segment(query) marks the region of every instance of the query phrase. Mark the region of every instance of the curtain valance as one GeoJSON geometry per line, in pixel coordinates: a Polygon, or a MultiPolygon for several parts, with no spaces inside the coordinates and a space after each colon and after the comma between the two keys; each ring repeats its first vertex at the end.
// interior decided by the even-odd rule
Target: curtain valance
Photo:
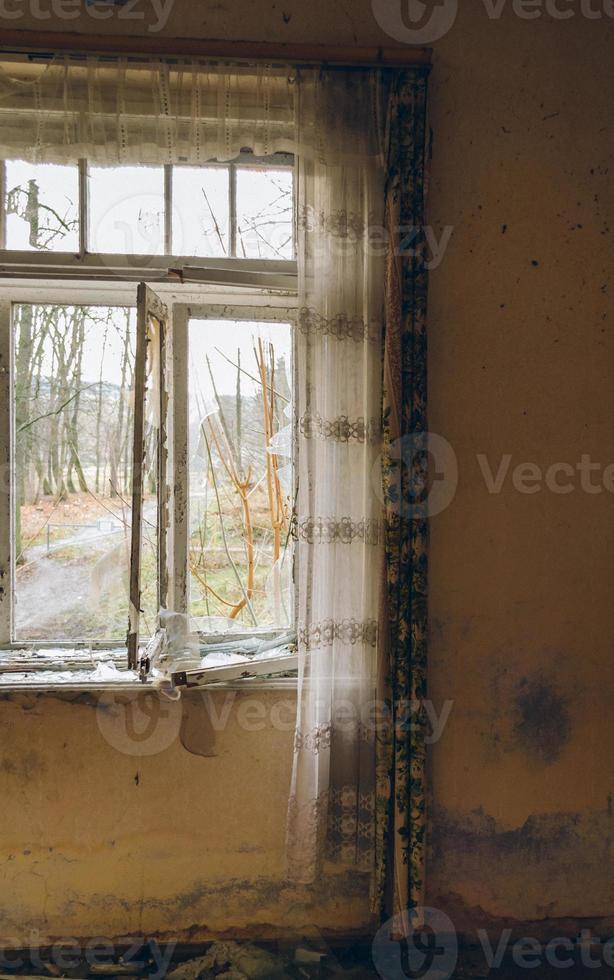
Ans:
{"type": "Polygon", "coordinates": [[[113,63],[94,56],[76,60],[68,56],[58,56],[46,64],[21,61],[0,63],[0,158],[67,164],[84,157],[94,163],[156,165],[171,163],[201,164],[212,159],[222,161],[234,158],[246,147],[259,156],[295,150],[295,76],[292,67],[223,65],[219,63],[189,62],[168,63],[158,59],[145,63],[121,59],[113,63]]]}

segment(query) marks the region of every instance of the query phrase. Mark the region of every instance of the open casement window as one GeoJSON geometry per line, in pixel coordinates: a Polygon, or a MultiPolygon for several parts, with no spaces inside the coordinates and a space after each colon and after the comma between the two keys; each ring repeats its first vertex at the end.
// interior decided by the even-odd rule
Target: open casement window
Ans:
{"type": "Polygon", "coordinates": [[[0,417],[13,479],[4,483],[0,497],[0,534],[10,587],[0,594],[1,674],[38,672],[42,683],[49,672],[81,672],[95,663],[138,671],[142,679],[161,677],[180,687],[292,671],[295,628],[292,519],[295,499],[294,328],[296,298],[288,291],[215,286],[91,285],[49,281],[0,282],[0,362],[9,364],[0,392],[6,411],[0,417]]]}
{"type": "MultiPolygon", "coordinates": [[[[254,676],[291,670],[294,666],[295,611],[293,514],[295,498],[294,335],[292,309],[256,299],[256,304],[175,304],[172,309],[172,355],[167,344],[152,348],[152,340],[163,337],[168,317],[150,290],[140,290],[139,320],[162,379],[155,396],[161,407],[158,435],[159,488],[164,488],[158,507],[158,560],[161,615],[157,631],[139,657],[140,676],[163,671],[177,686],[193,686],[226,677],[254,676]],[[172,357],[173,370],[164,369],[172,357]],[[167,476],[167,458],[173,475],[167,476]]],[[[141,476],[135,480],[134,554],[143,552],[138,520],[141,476]]],[[[133,563],[133,627],[139,622],[137,563],[133,563]]],[[[135,468],[144,457],[144,440],[137,418],[135,433],[135,468]]],[[[139,645],[131,635],[129,645],[133,657],[139,645]]]]}
{"type": "Polygon", "coordinates": [[[133,441],[132,488],[132,514],[129,595],[129,623],[127,639],[128,666],[136,670],[139,663],[139,639],[142,610],[141,595],[141,573],[144,545],[144,522],[150,525],[145,506],[145,472],[148,452],[153,455],[152,468],[157,480],[157,505],[154,509],[156,518],[153,530],[155,541],[155,566],[157,570],[157,604],[159,609],[167,608],[169,580],[167,537],[169,520],[168,511],[170,492],[167,479],[168,447],[167,433],[168,425],[169,384],[168,361],[169,319],[168,308],[151,288],[143,283],[138,286],[137,301],[137,331],[134,391],[135,395],[133,441]],[[152,447],[148,448],[146,437],[146,417],[149,417],[154,436],[152,447]]]}

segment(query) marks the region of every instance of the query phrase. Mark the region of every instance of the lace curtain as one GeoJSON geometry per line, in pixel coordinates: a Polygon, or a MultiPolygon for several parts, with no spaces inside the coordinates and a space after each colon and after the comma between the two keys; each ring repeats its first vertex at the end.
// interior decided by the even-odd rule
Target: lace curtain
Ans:
{"type": "Polygon", "coordinates": [[[363,870],[373,870],[375,786],[373,703],[375,696],[383,547],[382,498],[380,489],[383,268],[384,175],[380,118],[381,86],[377,72],[355,71],[301,72],[298,83],[299,309],[297,340],[299,480],[296,532],[298,537],[299,667],[298,712],[288,826],[288,852],[291,877],[302,882],[315,881],[326,857],[363,870]]]}
{"type": "Polygon", "coordinates": [[[295,80],[293,70],[266,65],[241,67],[209,63],[179,62],[173,65],[159,60],[143,63],[121,59],[113,63],[93,56],[76,60],[68,56],[57,56],[47,64],[18,61],[0,63],[0,159],[23,159],[30,162],[73,163],[83,157],[97,164],[128,164],[155,165],[175,163],[200,164],[213,159],[222,161],[235,158],[245,146],[261,157],[278,151],[293,152],[295,141],[295,80]]]}

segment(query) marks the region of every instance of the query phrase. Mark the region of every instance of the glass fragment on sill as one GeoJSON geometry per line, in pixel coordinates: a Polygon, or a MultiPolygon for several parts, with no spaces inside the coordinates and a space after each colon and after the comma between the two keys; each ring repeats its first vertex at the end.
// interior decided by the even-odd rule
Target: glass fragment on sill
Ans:
{"type": "MultiPolygon", "coordinates": [[[[161,626],[149,642],[142,655],[143,676],[150,676],[154,686],[169,694],[173,686],[171,677],[178,672],[206,670],[214,668],[228,668],[242,665],[249,666],[291,655],[296,636],[289,632],[283,635],[267,639],[252,636],[215,642],[202,642],[200,636],[191,630],[190,616],[161,609],[159,615],[161,626]]],[[[274,673],[284,672],[293,668],[276,667],[274,673]]]]}
{"type": "Polygon", "coordinates": [[[61,648],[40,650],[34,652],[8,651],[0,658],[0,686],[21,686],[74,685],[91,686],[110,684],[124,684],[138,681],[138,674],[116,663],[117,651],[96,651],[70,650],[61,648]]]}

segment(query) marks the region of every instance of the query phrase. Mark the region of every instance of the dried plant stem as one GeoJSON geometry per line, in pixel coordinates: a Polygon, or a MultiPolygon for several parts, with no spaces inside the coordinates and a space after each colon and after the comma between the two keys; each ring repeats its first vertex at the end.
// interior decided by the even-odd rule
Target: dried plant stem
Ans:
{"type": "Polygon", "coordinates": [[[209,420],[209,428],[220,459],[241,501],[244,525],[248,572],[246,593],[243,600],[235,607],[230,615],[231,619],[235,619],[253,596],[255,572],[254,559],[254,541],[249,494],[251,482],[251,465],[248,469],[245,480],[241,480],[233,464],[228,464],[225,457],[222,453],[215,430],[209,420]]]}
{"type": "Polygon", "coordinates": [[[223,543],[225,552],[234,573],[243,596],[243,601],[233,608],[237,609],[236,616],[244,607],[248,608],[255,626],[259,625],[258,624],[252,605],[236,565],[233,559],[228,546],[218,486],[213,465],[210,443],[203,423],[201,423],[201,429],[207,452],[212,475],[213,485],[217,503],[219,517],[223,543]]]}
{"type": "Polygon", "coordinates": [[[274,563],[279,560],[281,549],[281,530],[287,527],[287,518],[285,511],[278,470],[278,456],[270,451],[272,445],[275,410],[275,401],[274,376],[269,385],[267,368],[262,340],[258,339],[258,349],[255,353],[261,382],[264,431],[265,435],[266,470],[267,486],[271,524],[274,534],[274,563]]]}

